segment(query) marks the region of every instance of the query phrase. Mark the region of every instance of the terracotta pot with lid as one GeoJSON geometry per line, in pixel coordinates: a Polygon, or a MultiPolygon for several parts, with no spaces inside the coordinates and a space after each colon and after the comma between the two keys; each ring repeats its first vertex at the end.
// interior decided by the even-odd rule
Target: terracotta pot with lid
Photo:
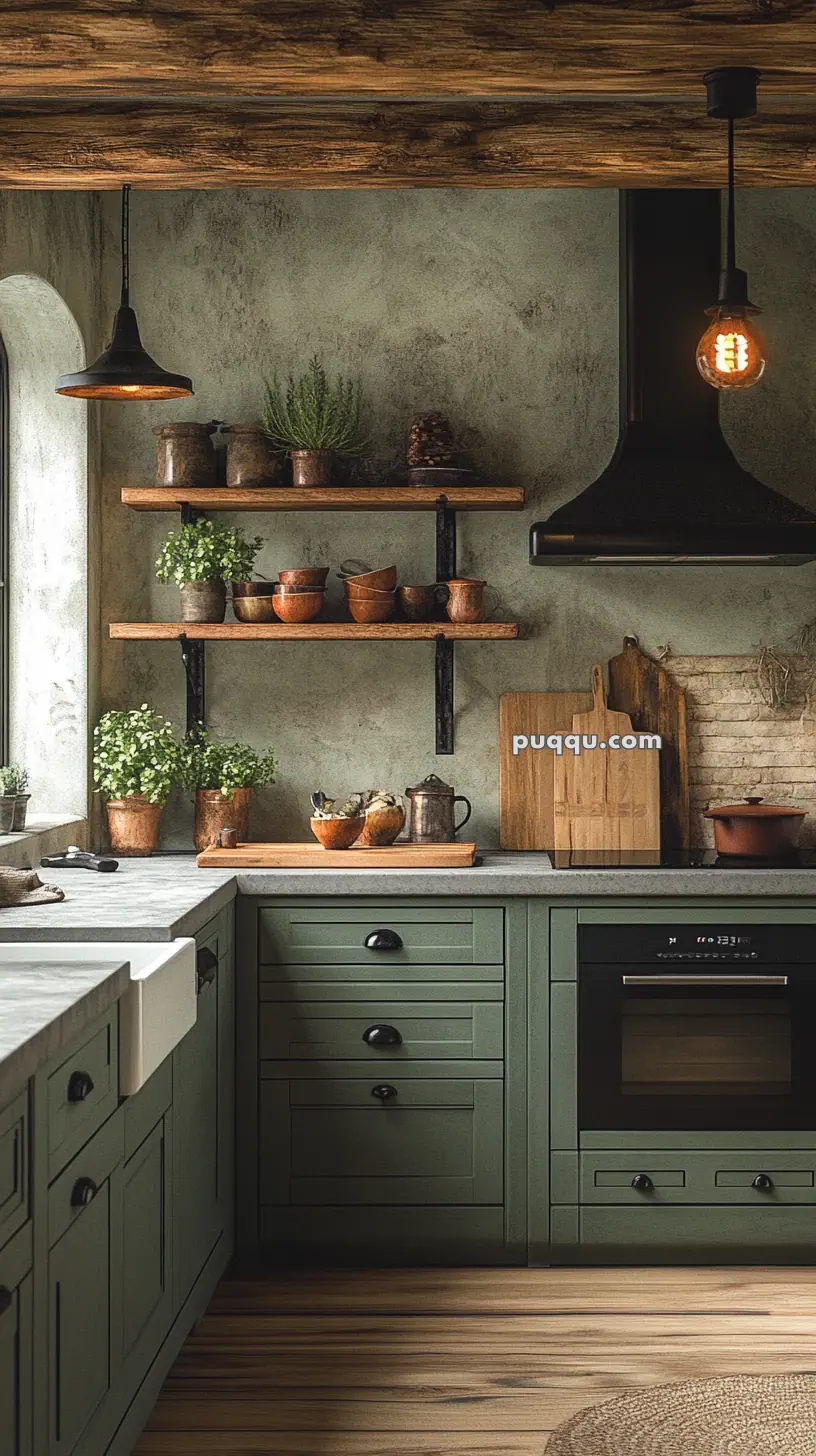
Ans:
{"type": "Polygon", "coordinates": [[[718,853],[757,858],[782,858],[794,854],[797,848],[806,811],[790,806],[767,804],[758,796],[749,796],[742,803],[709,807],[704,812],[705,817],[713,820],[715,847],[718,853]]]}

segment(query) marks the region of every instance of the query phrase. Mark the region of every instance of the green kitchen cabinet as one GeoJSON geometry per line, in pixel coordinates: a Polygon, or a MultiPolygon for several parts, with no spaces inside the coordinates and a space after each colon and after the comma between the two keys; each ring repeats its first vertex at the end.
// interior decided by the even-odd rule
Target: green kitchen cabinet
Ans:
{"type": "Polygon", "coordinates": [[[27,1088],[0,1112],[0,1249],[29,1220],[29,1128],[28,1093],[27,1088]]]}
{"type": "Polygon", "coordinates": [[[124,1165],[117,1180],[121,1211],[121,1345],[122,1379],[127,1390],[136,1390],[170,1328],[173,1314],[171,1157],[172,1153],[172,1115],[168,1110],[124,1165]]]}
{"type": "Polygon", "coordinates": [[[83,1208],[49,1254],[49,1340],[50,1364],[49,1415],[49,1449],[53,1456],[68,1456],[76,1450],[80,1437],[111,1388],[111,1344],[111,1184],[106,1180],[87,1207],[83,1208]]]}
{"type": "Polygon", "coordinates": [[[389,968],[412,963],[449,964],[502,964],[504,957],[503,914],[502,906],[470,906],[431,901],[424,905],[382,902],[373,905],[336,902],[328,906],[311,900],[296,904],[259,910],[259,955],[261,964],[354,964],[362,967],[389,968]],[[377,931],[390,931],[391,941],[388,948],[378,949],[371,942],[377,931]]]}
{"type": "Polygon", "coordinates": [[[0,1451],[5,1456],[32,1456],[32,1359],[32,1277],[30,1271],[31,1241],[25,1230],[0,1252],[0,1451]]]}

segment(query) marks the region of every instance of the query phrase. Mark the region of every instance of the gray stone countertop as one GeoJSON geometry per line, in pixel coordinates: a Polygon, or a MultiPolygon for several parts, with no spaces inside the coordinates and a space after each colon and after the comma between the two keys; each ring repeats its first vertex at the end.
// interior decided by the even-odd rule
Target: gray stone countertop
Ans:
{"type": "Polygon", "coordinates": [[[114,875],[80,870],[42,871],[43,878],[61,885],[67,895],[63,903],[0,908],[0,941],[142,940],[161,941],[194,934],[239,893],[244,895],[397,896],[540,896],[553,899],[668,896],[732,898],[776,896],[796,899],[816,896],[816,869],[763,869],[750,870],[639,868],[554,870],[546,854],[487,852],[480,866],[455,870],[238,870],[198,870],[193,856],[171,855],[144,860],[123,860],[114,875]]]}
{"type": "Polygon", "coordinates": [[[70,952],[58,965],[0,958],[0,1107],[4,1106],[32,1076],[120,998],[129,984],[129,964],[114,958],[107,962],[71,961],[70,952]]]}

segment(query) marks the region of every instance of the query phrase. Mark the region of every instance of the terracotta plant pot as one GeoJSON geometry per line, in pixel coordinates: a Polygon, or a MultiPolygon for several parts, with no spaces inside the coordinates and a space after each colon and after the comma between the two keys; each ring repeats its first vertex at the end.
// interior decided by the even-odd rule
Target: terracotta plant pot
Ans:
{"type": "Polygon", "coordinates": [[[379,809],[370,810],[366,813],[363,830],[356,843],[358,847],[381,847],[393,844],[404,827],[406,816],[404,807],[400,804],[379,809]]]}
{"type": "Polygon", "coordinates": [[[350,847],[359,837],[364,826],[364,816],[353,818],[337,818],[323,819],[312,817],[310,823],[314,835],[326,849],[344,849],[350,847]]]}
{"type": "Polygon", "coordinates": [[[109,800],[106,805],[111,849],[113,853],[122,857],[142,857],[152,855],[158,842],[161,815],[164,807],[163,803],[151,804],[142,794],[119,800],[109,800]]]}
{"type": "Polygon", "coordinates": [[[281,484],[278,480],[282,459],[265,432],[263,425],[259,423],[237,423],[223,428],[223,433],[230,435],[226,463],[226,487],[249,489],[266,488],[281,484]]]}
{"type": "Polygon", "coordinates": [[[220,831],[227,828],[236,829],[239,844],[248,841],[248,825],[253,791],[248,788],[238,788],[231,795],[224,797],[219,789],[200,789],[196,792],[195,807],[194,840],[196,851],[200,853],[217,841],[220,831]]]}
{"type": "Polygon", "coordinates": [[[181,621],[193,623],[220,623],[224,621],[226,610],[226,586],[224,582],[197,581],[189,583],[181,588],[181,621]]]}
{"type": "Polygon", "coordinates": [[[325,487],[330,485],[334,458],[332,451],[321,449],[315,450],[294,450],[291,453],[294,487],[325,487]]]}

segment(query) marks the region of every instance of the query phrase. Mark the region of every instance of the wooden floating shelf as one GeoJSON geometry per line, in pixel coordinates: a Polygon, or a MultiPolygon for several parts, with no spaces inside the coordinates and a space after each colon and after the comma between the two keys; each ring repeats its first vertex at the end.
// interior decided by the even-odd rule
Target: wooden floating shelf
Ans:
{"type": "Polygon", "coordinates": [[[297,488],[293,487],[248,489],[231,488],[181,489],[166,487],[122,488],[122,503],[136,510],[178,511],[183,504],[202,511],[310,511],[315,510],[362,511],[367,510],[434,511],[442,496],[448,509],[505,511],[521,509],[524,505],[524,489],[520,487],[475,486],[323,488],[297,488]]]}
{"type": "Polygon", "coordinates": [[[224,623],[214,624],[147,622],[110,623],[110,638],[120,640],[177,640],[184,634],[189,641],[348,641],[360,640],[421,641],[513,640],[519,636],[519,623],[489,622],[481,624],[425,623],[396,623],[370,624],[319,622],[295,624],[224,623]]]}

